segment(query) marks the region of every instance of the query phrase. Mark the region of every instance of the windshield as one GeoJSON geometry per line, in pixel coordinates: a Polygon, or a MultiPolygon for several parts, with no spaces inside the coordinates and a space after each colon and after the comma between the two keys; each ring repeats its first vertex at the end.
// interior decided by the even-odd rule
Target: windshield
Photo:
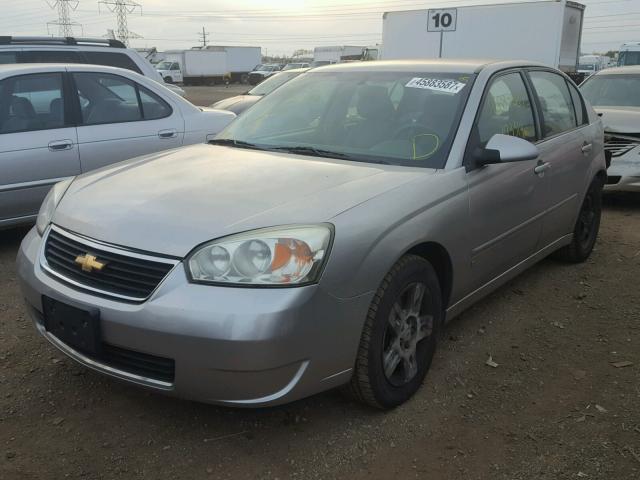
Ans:
{"type": "Polygon", "coordinates": [[[442,168],[445,164],[473,79],[471,75],[458,73],[364,72],[345,71],[341,72],[311,72],[303,74],[287,83],[240,116],[216,137],[216,142],[244,148],[290,151],[297,153],[359,161],[423,167],[442,168]]]}
{"type": "Polygon", "coordinates": [[[640,65],[640,51],[623,51],[619,53],[618,66],[640,65]]]}
{"type": "Polygon", "coordinates": [[[292,64],[287,64],[283,69],[284,71],[293,69],[302,68],[306,65],[302,63],[290,63],[292,64]]]}
{"type": "Polygon", "coordinates": [[[581,85],[580,88],[585,98],[594,106],[625,106],[640,107],[640,75],[617,75],[595,75],[581,85]]]}
{"type": "Polygon", "coordinates": [[[168,61],[164,61],[162,62],[161,62],[156,65],[156,69],[161,70],[168,70],[171,68],[172,62],[168,61]]]}
{"type": "Polygon", "coordinates": [[[270,77],[248,92],[246,92],[250,95],[256,95],[261,96],[266,95],[270,93],[288,81],[295,77],[301,73],[282,72],[274,75],[270,77]]]}

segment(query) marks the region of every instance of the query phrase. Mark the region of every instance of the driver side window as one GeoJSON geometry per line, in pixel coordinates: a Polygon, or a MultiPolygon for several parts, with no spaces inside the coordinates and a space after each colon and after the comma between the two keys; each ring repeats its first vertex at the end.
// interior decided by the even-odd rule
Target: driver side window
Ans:
{"type": "Polygon", "coordinates": [[[486,94],[477,123],[477,128],[480,145],[484,146],[494,134],[501,134],[515,136],[530,141],[536,141],[536,131],[532,106],[524,82],[520,73],[511,73],[497,77],[491,84],[486,94]]]}

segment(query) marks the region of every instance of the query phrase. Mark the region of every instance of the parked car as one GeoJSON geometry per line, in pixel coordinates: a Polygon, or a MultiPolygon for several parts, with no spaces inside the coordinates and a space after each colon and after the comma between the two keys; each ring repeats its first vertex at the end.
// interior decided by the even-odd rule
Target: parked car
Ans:
{"type": "Polygon", "coordinates": [[[124,68],[148,77],[160,83],[181,96],[185,96],[185,91],[178,86],[166,84],[161,76],[151,64],[136,50],[127,48],[121,41],[112,39],[105,39],[62,37],[27,37],[5,36],[0,38],[0,64],[41,63],[70,63],[91,64],[124,68]]]}
{"type": "Polygon", "coordinates": [[[265,79],[269,77],[282,70],[282,65],[276,64],[263,64],[259,70],[254,70],[248,74],[248,80],[251,85],[256,85],[261,82],[265,79]]]}
{"type": "Polygon", "coordinates": [[[308,70],[308,68],[301,68],[284,71],[277,73],[244,94],[224,99],[211,105],[211,108],[230,111],[238,115],[248,108],[253,105],[266,95],[272,92],[277,88],[308,70]]]}
{"type": "Polygon", "coordinates": [[[372,407],[391,408],[409,399],[418,389],[428,371],[442,324],[550,253],[575,263],[589,258],[599,230],[601,189],[606,177],[602,123],[571,81],[558,70],[522,62],[403,61],[342,64],[311,70],[276,90],[231,123],[208,145],[193,146],[160,155],[143,157],[57,184],[43,204],[36,227],[23,240],[16,265],[22,290],[37,330],[70,358],[96,371],[160,392],[225,405],[254,406],[284,403],[341,385],[372,407]]]}
{"type": "Polygon", "coordinates": [[[603,70],[588,78],[580,87],[583,95],[602,117],[605,131],[605,149],[610,157],[611,162],[608,171],[608,177],[605,191],[631,191],[640,192],[640,94],[640,66],[629,66],[603,70]]]}
{"type": "Polygon", "coordinates": [[[136,156],[195,143],[203,143],[217,133],[236,116],[230,112],[200,109],[149,78],[125,69],[78,64],[19,64],[15,65],[0,65],[0,228],[34,221],[42,201],[53,184],[63,179],[136,156]]]}
{"type": "Polygon", "coordinates": [[[296,63],[289,63],[284,66],[282,70],[284,71],[296,69],[308,68],[310,67],[310,63],[306,62],[300,62],[296,63]]]}

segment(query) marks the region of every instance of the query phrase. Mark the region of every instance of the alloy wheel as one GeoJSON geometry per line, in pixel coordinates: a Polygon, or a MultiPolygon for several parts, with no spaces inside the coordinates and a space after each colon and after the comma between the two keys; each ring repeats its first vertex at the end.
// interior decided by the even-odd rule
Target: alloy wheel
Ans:
{"type": "Polygon", "coordinates": [[[418,374],[417,352],[420,342],[428,338],[433,334],[434,316],[431,312],[426,311],[425,295],[429,294],[424,283],[417,282],[408,285],[398,297],[390,312],[383,341],[383,368],[386,379],[395,387],[403,386],[411,381],[418,374]]]}

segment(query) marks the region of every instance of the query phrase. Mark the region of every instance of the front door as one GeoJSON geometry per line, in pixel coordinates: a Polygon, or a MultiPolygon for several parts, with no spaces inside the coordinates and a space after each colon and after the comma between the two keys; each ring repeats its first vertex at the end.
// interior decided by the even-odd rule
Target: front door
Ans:
{"type": "MultiPolygon", "coordinates": [[[[469,194],[470,222],[469,226],[472,268],[472,288],[478,288],[499,276],[534,253],[541,233],[544,207],[544,180],[535,173],[537,160],[508,163],[499,163],[471,169],[467,175],[469,194]]],[[[489,85],[472,136],[468,156],[476,149],[484,147],[494,134],[514,135],[535,143],[538,136],[532,103],[522,75],[518,70],[496,76],[489,85]]]]}
{"type": "Polygon", "coordinates": [[[107,73],[89,72],[74,72],[73,76],[78,94],[81,113],[81,120],[77,130],[82,168],[83,172],[138,156],[182,146],[184,134],[184,122],[180,113],[152,91],[122,76],[107,73]]]}
{"type": "Polygon", "coordinates": [[[54,72],[13,76],[0,81],[0,226],[32,219],[37,213],[44,198],[53,184],[63,179],[80,173],[80,167],[75,127],[67,127],[65,120],[65,92],[62,72],[54,72]]]}

